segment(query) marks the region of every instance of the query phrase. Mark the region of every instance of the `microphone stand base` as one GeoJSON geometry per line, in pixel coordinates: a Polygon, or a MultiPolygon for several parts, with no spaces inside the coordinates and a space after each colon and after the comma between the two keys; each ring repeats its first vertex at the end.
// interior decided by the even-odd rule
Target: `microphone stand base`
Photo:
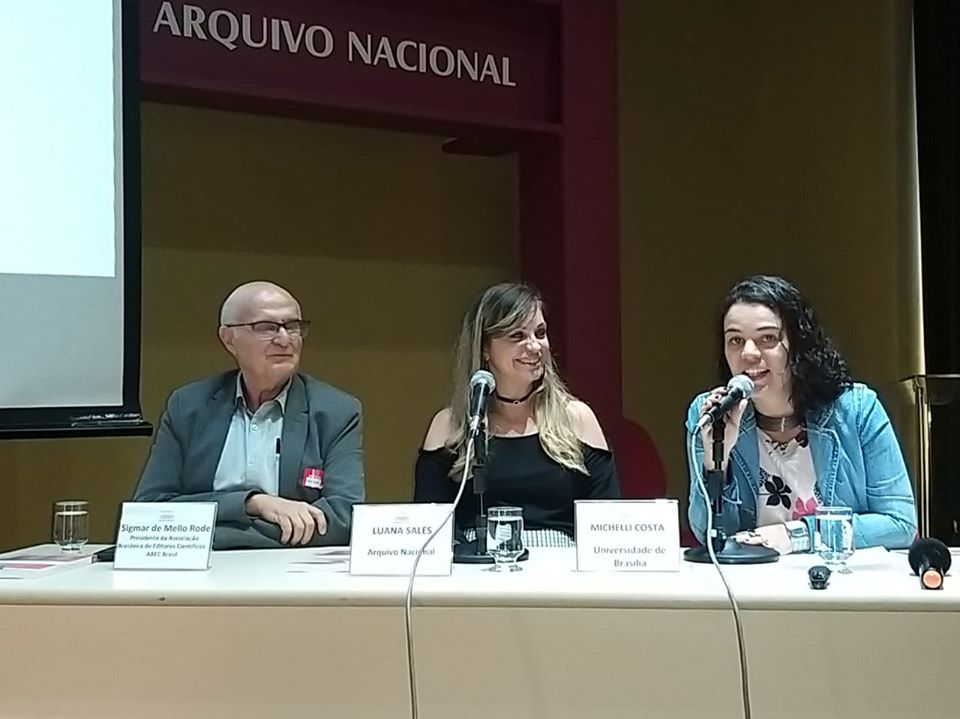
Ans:
{"type": "MultiPolygon", "coordinates": [[[[494,559],[488,553],[478,553],[476,540],[455,545],[453,549],[453,562],[459,564],[494,564],[494,559]]],[[[529,550],[526,547],[516,561],[526,561],[529,557],[529,550]]]]}
{"type": "MultiPolygon", "coordinates": [[[[741,544],[732,538],[728,537],[722,550],[716,553],[718,563],[727,565],[762,564],[778,562],[780,555],[776,550],[768,547],[741,544]]],[[[710,555],[706,547],[694,547],[686,550],[683,555],[685,560],[694,563],[711,563],[710,555]]]]}

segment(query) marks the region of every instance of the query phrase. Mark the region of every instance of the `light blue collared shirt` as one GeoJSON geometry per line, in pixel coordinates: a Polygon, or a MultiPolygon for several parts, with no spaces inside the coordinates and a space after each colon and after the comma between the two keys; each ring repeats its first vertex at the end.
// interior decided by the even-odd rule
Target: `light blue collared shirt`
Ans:
{"type": "Polygon", "coordinates": [[[239,373],[236,385],[236,405],[213,481],[213,491],[254,489],[276,496],[279,492],[280,440],[282,435],[285,404],[290,383],[286,385],[277,397],[262,404],[255,412],[251,412],[245,399],[239,373]]]}

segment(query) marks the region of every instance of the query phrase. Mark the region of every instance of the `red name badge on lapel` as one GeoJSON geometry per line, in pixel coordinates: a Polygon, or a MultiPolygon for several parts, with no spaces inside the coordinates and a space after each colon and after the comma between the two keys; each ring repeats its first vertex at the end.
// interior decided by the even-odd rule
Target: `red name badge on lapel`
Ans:
{"type": "Polygon", "coordinates": [[[304,468],[301,484],[304,488],[315,489],[319,490],[323,488],[323,483],[324,473],[322,469],[314,468],[304,468]]]}

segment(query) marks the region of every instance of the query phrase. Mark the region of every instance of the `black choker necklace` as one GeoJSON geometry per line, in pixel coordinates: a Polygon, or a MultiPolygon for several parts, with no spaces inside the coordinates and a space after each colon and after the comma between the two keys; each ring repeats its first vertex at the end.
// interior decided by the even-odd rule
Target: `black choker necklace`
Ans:
{"type": "Polygon", "coordinates": [[[520,398],[514,399],[501,396],[499,393],[495,393],[497,400],[506,404],[518,405],[521,404],[530,398],[535,391],[539,388],[539,384],[534,384],[534,385],[527,394],[520,398]]]}
{"type": "Polygon", "coordinates": [[[773,417],[767,416],[755,410],[756,423],[759,428],[768,431],[785,432],[795,428],[801,425],[801,421],[796,415],[792,415],[784,417],[773,417]]]}

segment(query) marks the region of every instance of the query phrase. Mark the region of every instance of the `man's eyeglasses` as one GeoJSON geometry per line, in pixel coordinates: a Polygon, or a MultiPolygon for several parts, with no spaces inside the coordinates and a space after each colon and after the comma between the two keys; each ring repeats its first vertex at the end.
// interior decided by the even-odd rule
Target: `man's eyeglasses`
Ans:
{"type": "Polygon", "coordinates": [[[281,328],[285,330],[288,335],[295,337],[305,338],[308,333],[310,325],[310,321],[301,319],[283,322],[259,321],[246,323],[226,324],[224,326],[230,328],[235,328],[242,327],[247,328],[259,337],[266,338],[271,338],[279,334],[281,328]]]}

